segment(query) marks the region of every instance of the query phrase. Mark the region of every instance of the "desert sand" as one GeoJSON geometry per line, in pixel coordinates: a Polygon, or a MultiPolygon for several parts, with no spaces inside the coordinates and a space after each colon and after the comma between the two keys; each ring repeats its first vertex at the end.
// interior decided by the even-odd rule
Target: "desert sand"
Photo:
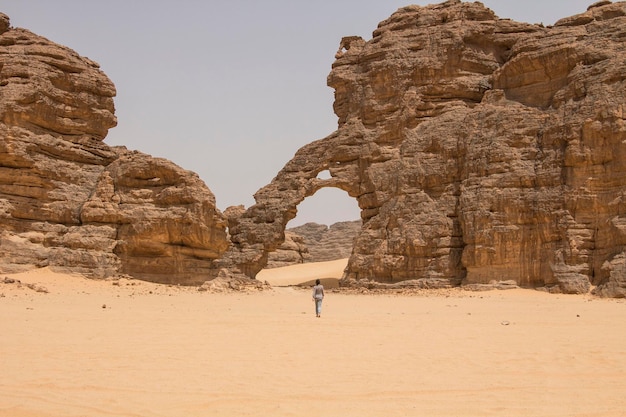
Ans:
{"type": "MultiPolygon", "coordinates": [[[[0,276],[18,279],[20,283],[0,283],[0,417],[132,416],[454,416],[557,416],[580,417],[623,416],[626,411],[626,301],[567,295],[553,295],[531,290],[472,292],[461,290],[433,291],[411,295],[387,294],[357,294],[328,290],[321,319],[315,317],[309,289],[277,285],[267,292],[210,294],[193,288],[159,285],[134,280],[96,281],[43,269],[21,274],[0,276]]],[[[339,261],[335,272],[313,265],[262,272],[265,279],[279,285],[305,282],[318,276],[337,278],[344,266],[339,261]]]]}

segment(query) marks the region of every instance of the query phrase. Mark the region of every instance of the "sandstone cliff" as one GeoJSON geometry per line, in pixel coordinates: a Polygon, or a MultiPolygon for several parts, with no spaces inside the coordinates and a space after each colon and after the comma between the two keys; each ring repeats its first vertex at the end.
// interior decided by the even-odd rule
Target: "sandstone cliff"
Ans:
{"type": "Polygon", "coordinates": [[[125,274],[152,281],[171,283],[202,283],[213,268],[213,260],[221,255],[227,247],[225,219],[216,208],[214,196],[196,174],[184,170],[170,162],[120,147],[112,148],[102,142],[110,128],[116,125],[113,98],[116,92],[113,84],[99,69],[98,64],[46,39],[23,29],[11,28],[6,14],[0,16],[0,272],[11,272],[46,266],[83,273],[96,277],[125,274]]]}
{"type": "Polygon", "coordinates": [[[322,187],[338,187],[357,200],[364,225],[357,237],[345,279],[368,279],[391,283],[407,280],[434,280],[446,285],[479,284],[513,279],[519,285],[569,293],[587,292],[594,285],[599,295],[626,296],[626,122],[626,3],[604,1],[591,6],[586,13],[560,20],[552,28],[500,19],[481,4],[452,0],[438,5],[402,8],[380,24],[369,41],[353,36],[343,39],[327,83],[335,89],[334,109],[339,119],[337,131],[300,149],[271,182],[255,194],[256,205],[228,217],[233,244],[220,262],[232,270],[253,277],[266,263],[268,254],[282,243],[287,222],[296,216],[298,204],[322,187]],[[318,179],[321,171],[329,171],[331,179],[318,179]]]}

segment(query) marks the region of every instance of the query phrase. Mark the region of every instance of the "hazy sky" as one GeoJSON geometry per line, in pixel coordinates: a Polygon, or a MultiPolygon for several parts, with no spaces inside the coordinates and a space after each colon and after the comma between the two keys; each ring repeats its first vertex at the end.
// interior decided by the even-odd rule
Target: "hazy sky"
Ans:
{"type": "MultiPolygon", "coordinates": [[[[110,131],[106,141],[109,145],[121,145],[173,161],[184,168],[197,172],[215,195],[219,209],[238,204],[253,205],[253,193],[270,181],[299,148],[310,142],[325,137],[337,128],[337,119],[332,110],[333,90],[326,86],[326,79],[342,36],[359,35],[368,41],[379,23],[399,8],[411,4],[427,5],[433,1],[366,0],[7,0],[0,0],[0,11],[10,16],[12,26],[26,28],[55,42],[65,45],[98,62],[117,87],[116,108],[118,126],[110,131]]],[[[485,0],[484,4],[501,17],[533,23],[552,24],[560,18],[583,12],[594,0],[485,0]]],[[[326,224],[360,218],[356,201],[339,189],[323,189],[298,206],[298,214],[289,227],[312,221],[326,224]]]]}

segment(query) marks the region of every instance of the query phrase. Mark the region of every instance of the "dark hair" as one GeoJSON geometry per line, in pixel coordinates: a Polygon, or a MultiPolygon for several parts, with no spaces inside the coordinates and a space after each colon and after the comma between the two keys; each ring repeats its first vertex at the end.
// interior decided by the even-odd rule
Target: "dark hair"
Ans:
{"type": "Polygon", "coordinates": [[[319,285],[320,283],[320,279],[316,279],[315,283],[316,281],[316,285],[319,285]]]}

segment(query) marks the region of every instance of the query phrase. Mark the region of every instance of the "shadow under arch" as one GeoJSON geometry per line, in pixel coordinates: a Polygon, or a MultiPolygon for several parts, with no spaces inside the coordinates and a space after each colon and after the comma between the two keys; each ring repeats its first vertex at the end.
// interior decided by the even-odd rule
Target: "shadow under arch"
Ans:
{"type": "Polygon", "coordinates": [[[257,273],[266,266],[268,254],[278,248],[284,241],[286,225],[297,215],[297,206],[306,198],[312,196],[319,190],[326,187],[333,187],[343,190],[351,197],[356,199],[361,213],[361,218],[364,219],[363,188],[359,180],[359,140],[355,141],[354,135],[344,136],[336,132],[325,138],[311,143],[299,149],[291,160],[287,163],[270,183],[256,192],[254,196],[256,204],[245,210],[242,206],[228,208],[225,212],[231,237],[231,246],[216,266],[220,268],[226,268],[232,273],[240,273],[254,279],[257,273]],[[328,175],[317,177],[328,170],[328,175]]]}

